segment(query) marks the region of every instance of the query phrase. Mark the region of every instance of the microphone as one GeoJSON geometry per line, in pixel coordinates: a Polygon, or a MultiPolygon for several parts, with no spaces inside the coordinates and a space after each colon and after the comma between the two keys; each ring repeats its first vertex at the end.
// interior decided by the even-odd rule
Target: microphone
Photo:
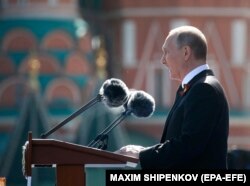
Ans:
{"type": "Polygon", "coordinates": [[[144,117],[151,117],[155,109],[155,101],[153,97],[149,94],[141,90],[137,91],[131,91],[130,97],[126,106],[128,108],[124,108],[126,109],[134,115],[134,116],[139,118],[144,117]]]}
{"type": "Polygon", "coordinates": [[[116,119],[109,125],[93,140],[88,144],[89,147],[93,147],[97,145],[98,145],[97,148],[100,149],[104,150],[107,148],[108,134],[109,132],[124,120],[127,116],[131,114],[138,118],[142,117],[146,118],[152,116],[153,113],[155,109],[155,101],[153,97],[147,93],[141,90],[140,91],[134,90],[132,90],[129,97],[128,101],[123,105],[125,109],[125,111],[116,119]]]}
{"type": "Polygon", "coordinates": [[[40,138],[45,138],[67,123],[80,114],[99,102],[102,102],[109,107],[117,107],[121,106],[127,102],[128,98],[129,90],[126,85],[122,80],[114,78],[113,78],[106,80],[102,85],[97,96],[82,107],[72,114],[67,118],[53,128],[47,132],[42,134],[40,138]]]}
{"type": "Polygon", "coordinates": [[[125,83],[118,79],[112,78],[110,79],[105,81],[102,86],[99,92],[100,95],[103,95],[104,99],[104,103],[109,107],[117,107],[121,106],[127,102],[128,98],[129,90],[125,84],[125,83]]]}

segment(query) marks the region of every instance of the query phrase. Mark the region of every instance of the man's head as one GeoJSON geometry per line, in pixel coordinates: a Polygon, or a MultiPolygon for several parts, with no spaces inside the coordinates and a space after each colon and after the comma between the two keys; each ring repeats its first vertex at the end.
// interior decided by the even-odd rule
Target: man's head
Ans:
{"type": "Polygon", "coordinates": [[[198,29],[194,27],[190,26],[181,26],[170,31],[164,43],[162,48],[163,52],[163,56],[162,57],[161,62],[169,68],[171,74],[171,78],[176,80],[181,81],[187,73],[193,69],[198,66],[206,63],[207,47],[207,42],[205,37],[203,33],[198,29]]]}

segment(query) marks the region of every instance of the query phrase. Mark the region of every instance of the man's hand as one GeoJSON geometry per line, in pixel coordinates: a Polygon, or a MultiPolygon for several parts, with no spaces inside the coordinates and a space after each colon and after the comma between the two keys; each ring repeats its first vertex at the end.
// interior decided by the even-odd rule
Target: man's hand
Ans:
{"type": "Polygon", "coordinates": [[[145,149],[145,147],[137,145],[129,145],[125,146],[120,149],[114,152],[116,153],[124,155],[131,156],[137,158],[139,157],[139,154],[141,150],[145,149]]]}

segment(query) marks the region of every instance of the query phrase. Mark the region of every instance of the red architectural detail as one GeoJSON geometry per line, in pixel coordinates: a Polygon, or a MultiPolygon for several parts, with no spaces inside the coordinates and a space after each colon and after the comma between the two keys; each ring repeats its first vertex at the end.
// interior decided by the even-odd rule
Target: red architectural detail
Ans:
{"type": "Polygon", "coordinates": [[[81,94],[79,89],[75,84],[74,82],[68,79],[64,78],[59,78],[54,80],[48,85],[48,86],[45,93],[45,99],[48,104],[57,99],[62,99],[66,100],[72,104],[73,105],[79,105],[81,102],[81,94]]]}
{"type": "Polygon", "coordinates": [[[92,46],[91,41],[92,43],[91,38],[92,38],[90,33],[87,33],[87,34],[80,38],[79,39],[79,46],[80,50],[86,53],[86,52],[90,52],[92,50],[92,46]]]}
{"type": "Polygon", "coordinates": [[[17,106],[18,102],[20,102],[21,101],[17,98],[24,98],[24,96],[27,92],[27,87],[25,83],[24,79],[23,79],[19,77],[15,77],[13,78],[9,78],[0,83],[0,107],[12,108],[17,106]]]}
{"type": "Polygon", "coordinates": [[[8,32],[4,37],[2,47],[4,51],[26,51],[35,49],[37,46],[37,42],[35,37],[30,30],[21,28],[16,28],[11,31],[8,32]]]}
{"type": "Polygon", "coordinates": [[[12,60],[6,56],[2,56],[4,55],[0,56],[0,73],[1,77],[3,74],[4,76],[13,75],[15,73],[16,69],[15,65],[14,65],[12,60]]]}
{"type": "Polygon", "coordinates": [[[68,58],[66,62],[65,71],[67,74],[74,75],[86,75],[90,73],[90,66],[88,62],[85,57],[78,52],[74,52],[76,53],[72,53],[68,58]]]}
{"type": "Polygon", "coordinates": [[[66,32],[62,30],[56,30],[51,32],[46,36],[42,42],[42,48],[47,49],[65,50],[72,49],[74,46],[74,42],[70,35],[66,32]]]}

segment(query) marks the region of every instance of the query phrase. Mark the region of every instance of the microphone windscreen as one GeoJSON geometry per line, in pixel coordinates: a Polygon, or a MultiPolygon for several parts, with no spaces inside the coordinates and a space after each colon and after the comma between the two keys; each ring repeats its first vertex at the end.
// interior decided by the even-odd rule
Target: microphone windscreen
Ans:
{"type": "Polygon", "coordinates": [[[104,100],[107,106],[112,107],[117,107],[121,106],[125,103],[126,103],[128,98],[129,90],[124,82],[119,79],[113,78],[106,80],[103,84],[99,92],[99,94],[103,95],[104,96],[104,100]]]}
{"type": "Polygon", "coordinates": [[[128,111],[131,111],[132,114],[137,117],[150,117],[153,113],[155,109],[155,101],[153,97],[147,93],[141,90],[139,91],[131,91],[131,93],[128,101],[127,106],[128,111]]]}

